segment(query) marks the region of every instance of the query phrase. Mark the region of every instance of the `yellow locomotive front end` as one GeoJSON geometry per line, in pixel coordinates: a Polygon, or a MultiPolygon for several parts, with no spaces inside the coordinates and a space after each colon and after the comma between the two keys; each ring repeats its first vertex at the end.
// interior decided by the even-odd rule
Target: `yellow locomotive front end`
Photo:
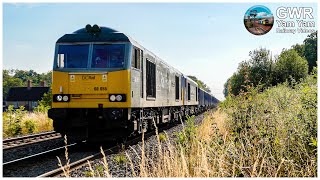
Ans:
{"type": "Polygon", "coordinates": [[[130,107],[130,89],[130,74],[129,70],[118,70],[120,71],[108,72],[69,72],[53,71],[53,82],[52,89],[54,101],[53,100],[52,107],[55,108],[97,108],[101,107],[126,108],[130,107]]]}
{"type": "Polygon", "coordinates": [[[55,58],[53,66],[52,92],[53,96],[52,110],[51,108],[48,114],[53,121],[55,131],[65,134],[72,140],[98,140],[113,139],[116,137],[127,136],[128,121],[130,118],[131,92],[130,87],[130,69],[131,45],[127,37],[121,33],[117,33],[114,29],[87,26],[86,28],[78,30],[72,34],[67,34],[60,38],[56,43],[55,58]]]}

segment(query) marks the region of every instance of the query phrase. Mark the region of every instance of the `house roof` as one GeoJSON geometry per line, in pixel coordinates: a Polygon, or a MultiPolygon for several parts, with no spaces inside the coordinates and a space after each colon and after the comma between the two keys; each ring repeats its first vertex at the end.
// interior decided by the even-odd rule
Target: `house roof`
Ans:
{"type": "Polygon", "coordinates": [[[31,87],[29,90],[28,87],[12,87],[14,88],[10,88],[6,101],[38,101],[42,99],[44,93],[46,93],[49,91],[49,87],[31,87]]]}

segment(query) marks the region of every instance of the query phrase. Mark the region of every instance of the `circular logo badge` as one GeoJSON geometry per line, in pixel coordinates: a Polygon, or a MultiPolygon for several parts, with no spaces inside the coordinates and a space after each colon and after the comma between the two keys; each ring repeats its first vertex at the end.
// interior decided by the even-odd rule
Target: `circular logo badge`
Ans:
{"type": "Polygon", "coordinates": [[[244,16],[244,24],[247,30],[251,33],[255,35],[263,35],[267,33],[272,29],[274,21],[274,17],[269,8],[266,7],[261,5],[255,5],[257,6],[253,6],[247,10],[244,16]]]}

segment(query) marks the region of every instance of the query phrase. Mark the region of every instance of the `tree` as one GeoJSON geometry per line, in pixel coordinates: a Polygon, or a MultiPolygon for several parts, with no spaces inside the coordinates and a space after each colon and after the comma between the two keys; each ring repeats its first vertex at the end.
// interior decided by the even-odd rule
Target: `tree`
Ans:
{"type": "Polygon", "coordinates": [[[249,76],[249,80],[253,86],[263,85],[263,87],[267,87],[270,86],[272,79],[271,77],[272,73],[272,69],[273,63],[272,59],[271,52],[265,48],[260,48],[253,51],[250,51],[249,54],[250,58],[248,62],[248,67],[250,71],[249,76]]]}
{"type": "MultiPolygon", "coordinates": [[[[263,90],[268,87],[282,83],[288,80],[294,79],[296,81],[300,81],[301,78],[305,78],[309,72],[311,73],[317,66],[316,62],[317,60],[317,33],[312,33],[304,40],[304,44],[300,45],[298,44],[294,45],[288,50],[284,49],[278,57],[276,57],[276,61],[272,60],[272,56],[270,51],[264,48],[257,49],[249,52],[250,59],[246,61],[241,62],[238,67],[237,71],[230,77],[224,85],[224,92],[225,97],[231,94],[234,95],[238,95],[242,91],[247,91],[246,87],[251,86],[255,87],[260,86],[262,91],[263,90]]],[[[250,16],[254,17],[255,12],[251,12],[250,16]]]]}
{"type": "Polygon", "coordinates": [[[227,97],[229,93],[230,77],[229,79],[228,77],[228,79],[224,85],[224,87],[223,91],[224,97],[227,97]]]}
{"type": "Polygon", "coordinates": [[[308,67],[308,72],[311,72],[313,68],[317,66],[317,30],[316,32],[309,34],[305,40],[304,41],[304,56],[308,62],[309,68],[308,67]]]}
{"type": "MultiPolygon", "coordinates": [[[[255,17],[257,16],[257,10],[251,10],[249,15],[251,16],[249,17],[253,17],[253,21],[255,21],[255,17]]],[[[253,26],[254,28],[254,23],[256,22],[253,22],[253,26]]]]}
{"type": "Polygon", "coordinates": [[[307,76],[308,72],[308,63],[305,58],[301,57],[294,49],[288,49],[290,50],[286,50],[282,51],[275,64],[274,78],[274,82],[278,83],[283,82],[292,78],[297,81],[300,81],[301,78],[305,78],[307,76]]]}
{"type": "Polygon", "coordinates": [[[52,82],[52,71],[50,71],[46,73],[39,74],[33,70],[21,70],[15,69],[17,70],[10,69],[12,70],[3,70],[3,100],[5,100],[5,99],[8,94],[10,88],[14,87],[18,87],[27,86],[27,80],[32,80],[33,87],[34,86],[40,86],[40,82],[42,81],[46,81],[48,87],[49,85],[49,88],[52,82]]]}
{"type": "Polygon", "coordinates": [[[227,93],[227,95],[237,95],[241,92],[245,92],[246,90],[246,86],[250,84],[249,76],[250,72],[250,67],[248,63],[249,62],[244,61],[240,63],[237,70],[229,79],[225,85],[225,90],[223,91],[227,93]]]}
{"type": "Polygon", "coordinates": [[[305,48],[304,44],[299,45],[301,44],[297,44],[290,47],[295,50],[295,51],[300,55],[298,56],[305,57],[305,51],[304,53],[305,49],[305,48]]]}
{"type": "Polygon", "coordinates": [[[12,72],[12,70],[3,70],[3,100],[5,100],[11,87],[18,87],[23,85],[23,81],[21,79],[17,78],[14,77],[10,75],[12,72]]]}
{"type": "Polygon", "coordinates": [[[27,80],[32,80],[32,82],[34,85],[39,84],[37,76],[38,76],[38,72],[37,74],[36,72],[32,70],[26,71],[28,70],[20,70],[16,69],[15,71],[14,69],[14,75],[13,77],[21,79],[24,83],[24,86],[28,85],[27,84],[27,80]]]}
{"type": "Polygon", "coordinates": [[[260,48],[249,52],[250,59],[246,61],[242,61],[239,65],[236,73],[233,74],[231,78],[230,77],[224,86],[224,94],[226,97],[229,93],[234,95],[238,95],[241,91],[246,92],[248,86],[252,86],[257,87],[259,84],[263,88],[271,86],[272,80],[272,69],[274,65],[272,59],[270,50],[264,48],[260,48]]]}

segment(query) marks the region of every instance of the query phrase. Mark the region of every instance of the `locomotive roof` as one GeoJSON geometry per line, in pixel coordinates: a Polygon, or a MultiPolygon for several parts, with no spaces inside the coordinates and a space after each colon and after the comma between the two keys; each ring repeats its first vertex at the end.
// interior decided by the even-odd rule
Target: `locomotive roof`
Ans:
{"type": "MultiPolygon", "coordinates": [[[[101,33],[105,34],[106,33],[111,33],[120,32],[116,30],[108,27],[100,27],[101,33]]],[[[78,30],[74,32],[73,33],[73,34],[77,34],[88,33],[86,28],[82,28],[78,30]]]]}
{"type": "Polygon", "coordinates": [[[105,41],[115,42],[117,41],[128,42],[130,41],[128,37],[126,35],[111,28],[105,27],[100,27],[100,32],[95,34],[88,32],[86,28],[82,28],[76,31],[71,34],[66,34],[57,40],[57,43],[66,43],[85,42],[107,42],[105,41]]]}

